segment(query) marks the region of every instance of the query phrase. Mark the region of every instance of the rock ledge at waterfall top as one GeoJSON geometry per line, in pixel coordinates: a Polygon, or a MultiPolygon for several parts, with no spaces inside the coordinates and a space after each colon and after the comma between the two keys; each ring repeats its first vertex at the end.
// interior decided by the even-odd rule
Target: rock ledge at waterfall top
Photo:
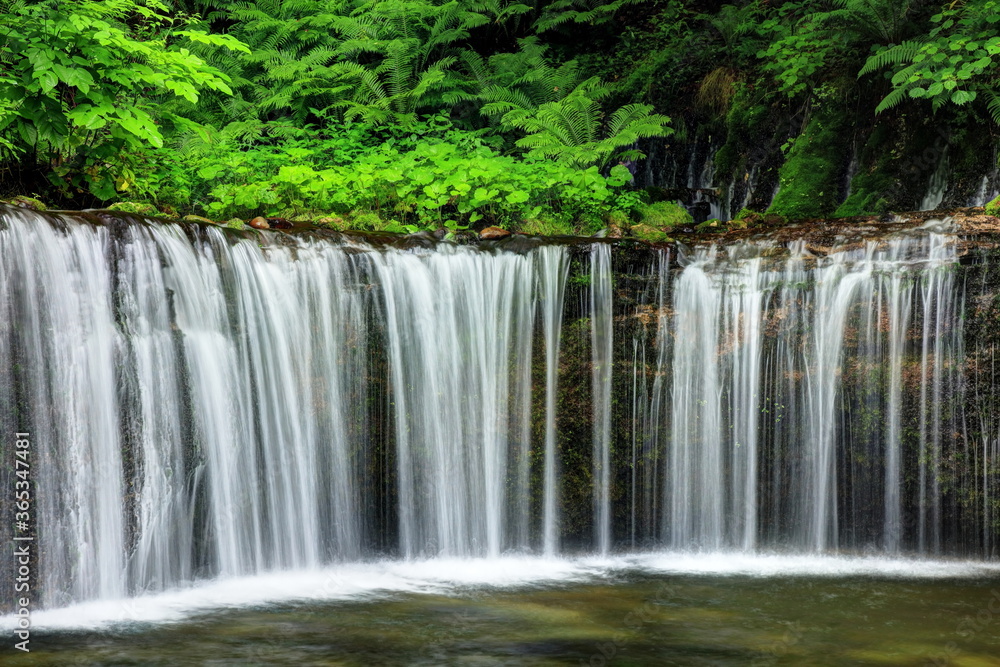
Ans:
{"type": "MultiPolygon", "coordinates": [[[[379,247],[388,246],[403,248],[433,247],[442,242],[501,248],[518,252],[553,242],[565,245],[576,245],[597,242],[633,247],[667,247],[678,244],[693,246],[760,241],[769,241],[782,246],[795,241],[805,242],[805,250],[816,255],[847,249],[856,244],[941,221],[941,231],[949,231],[967,238],[974,237],[977,244],[990,243],[989,237],[1000,236],[1000,218],[986,214],[982,206],[944,210],[907,212],[877,216],[858,216],[828,219],[809,219],[789,222],[778,216],[760,216],[748,225],[727,228],[724,222],[717,232],[686,226],[666,230],[670,237],[665,242],[651,242],[631,237],[620,238],[614,235],[586,237],[572,236],[538,236],[515,232],[482,235],[472,230],[452,232],[442,229],[408,234],[352,230],[338,231],[300,220],[265,231],[189,215],[182,220],[165,216],[146,216],[126,211],[107,209],[91,209],[80,211],[31,211],[35,214],[51,217],[70,215],[79,220],[101,225],[122,221],[169,222],[190,226],[217,227],[229,236],[252,238],[262,234],[270,235],[274,242],[281,243],[282,234],[359,241],[379,247]]],[[[23,213],[27,209],[1,201],[0,208],[23,213]]]]}

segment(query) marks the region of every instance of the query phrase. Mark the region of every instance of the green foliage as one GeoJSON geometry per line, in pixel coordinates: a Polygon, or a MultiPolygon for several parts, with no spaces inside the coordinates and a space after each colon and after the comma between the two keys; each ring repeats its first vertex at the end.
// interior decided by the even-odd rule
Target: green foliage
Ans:
{"type": "Polygon", "coordinates": [[[347,59],[342,64],[345,82],[351,85],[354,94],[335,105],[344,109],[346,119],[358,118],[375,123],[395,122],[411,123],[420,109],[440,105],[446,93],[458,86],[450,71],[458,58],[453,49],[454,44],[469,38],[471,30],[489,23],[492,17],[486,8],[454,0],[443,4],[422,0],[393,1],[372,0],[358,6],[350,15],[338,19],[333,25],[343,39],[336,52],[347,59]]]}
{"type": "Polygon", "coordinates": [[[989,96],[990,109],[995,120],[1000,120],[1000,106],[994,97],[995,61],[1000,52],[1000,4],[991,0],[952,5],[931,17],[932,29],[922,38],[885,46],[871,55],[859,73],[859,77],[879,70],[890,69],[892,90],[877,106],[876,113],[892,108],[908,97],[930,100],[935,110],[945,103],[963,105],[973,102],[983,92],[989,96]]]}
{"type": "Polygon", "coordinates": [[[535,25],[536,30],[541,33],[569,23],[593,25],[604,23],[612,19],[616,13],[625,6],[639,3],[645,0],[612,0],[608,2],[600,0],[556,0],[545,5],[541,15],[535,25]]]}
{"type": "MultiPolygon", "coordinates": [[[[862,142],[873,114],[905,103],[907,108],[876,125],[896,132],[926,98],[934,109],[957,106],[962,119],[1000,115],[995,58],[1000,51],[998,0],[975,0],[930,11],[910,0],[810,0],[722,5],[631,0],[558,0],[541,4],[507,0],[289,0],[169,2],[165,0],[0,0],[0,174],[7,192],[38,192],[44,197],[88,206],[122,199],[168,211],[199,211],[220,219],[263,214],[328,219],[331,227],[355,226],[374,231],[496,225],[588,234],[608,224],[648,228],[646,235],[691,222],[676,204],[646,204],[623,163],[644,158],[645,151],[670,156],[691,141],[712,148],[718,184],[749,178],[752,163],[759,183],[772,183],[780,162],[780,191],[771,209],[795,218],[823,215],[836,208],[848,128],[862,142]],[[804,118],[804,131],[777,150],[804,118]]],[[[897,204],[904,180],[923,179],[924,165],[907,177],[877,156],[867,155],[838,214],[881,212],[897,204]]]]}
{"type": "Polygon", "coordinates": [[[836,0],[832,2],[807,2],[782,3],[773,16],[762,21],[757,32],[767,39],[767,46],[757,54],[763,61],[763,69],[773,74],[780,91],[791,97],[797,96],[823,83],[823,79],[829,79],[829,72],[855,60],[860,46],[896,41],[903,32],[912,3],[908,0],[836,0]]]}
{"type": "MultiPolygon", "coordinates": [[[[207,156],[198,172],[205,180],[220,180],[207,195],[206,209],[213,217],[288,214],[313,208],[342,215],[358,210],[373,211],[405,223],[427,227],[481,225],[538,218],[545,213],[583,222],[599,218],[603,209],[616,206],[621,179],[608,179],[594,167],[582,169],[551,161],[501,155],[484,143],[478,133],[451,129],[439,117],[421,125],[422,131],[391,138],[371,148],[360,146],[365,136],[330,135],[318,141],[314,135],[272,147],[207,156]]],[[[361,228],[376,230],[378,226],[373,219],[351,218],[361,228]]]]}
{"type": "Polygon", "coordinates": [[[515,108],[503,115],[503,125],[524,131],[527,135],[517,141],[517,146],[529,149],[529,156],[550,157],[575,167],[604,166],[613,158],[624,160],[645,157],[635,146],[642,139],[667,136],[672,132],[668,127],[669,117],[652,113],[652,105],[630,104],[617,109],[604,124],[599,100],[607,96],[609,90],[595,77],[581,83],[562,99],[543,104],[536,108],[515,108]]]}
{"type": "Polygon", "coordinates": [[[60,187],[88,189],[101,198],[112,198],[117,190],[127,190],[136,175],[123,152],[164,146],[164,138],[158,125],[158,101],[179,97],[193,104],[204,89],[228,92],[227,77],[192,53],[185,45],[194,42],[214,47],[245,49],[239,42],[229,37],[176,28],[186,26],[186,20],[167,16],[167,6],[158,0],[63,0],[34,3],[8,3],[3,8],[4,30],[0,37],[0,146],[12,157],[29,155],[52,165],[51,180],[60,187]]]}
{"type": "Polygon", "coordinates": [[[784,3],[777,17],[763,21],[759,31],[769,39],[768,47],[757,54],[764,62],[762,69],[773,74],[780,91],[791,97],[801,94],[813,85],[816,73],[824,67],[842,41],[835,31],[829,29],[822,13],[802,13],[804,3],[784,3]]]}

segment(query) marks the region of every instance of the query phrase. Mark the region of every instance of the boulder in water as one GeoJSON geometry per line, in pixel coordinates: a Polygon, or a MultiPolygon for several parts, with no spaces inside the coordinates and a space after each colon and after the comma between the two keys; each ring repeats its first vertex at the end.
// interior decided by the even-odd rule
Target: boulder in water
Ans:
{"type": "Polygon", "coordinates": [[[250,227],[260,230],[264,230],[271,229],[267,219],[263,217],[259,216],[250,220],[249,223],[250,227]]]}

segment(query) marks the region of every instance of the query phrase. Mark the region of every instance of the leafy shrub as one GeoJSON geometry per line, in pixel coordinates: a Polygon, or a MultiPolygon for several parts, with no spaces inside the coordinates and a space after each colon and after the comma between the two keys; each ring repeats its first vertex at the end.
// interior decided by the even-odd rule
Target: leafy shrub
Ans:
{"type": "Polygon", "coordinates": [[[60,2],[9,3],[3,16],[4,28],[0,38],[3,75],[0,79],[0,147],[11,156],[32,156],[53,166],[48,178],[59,188],[87,190],[103,199],[112,199],[118,191],[127,191],[137,172],[129,160],[132,151],[162,147],[165,141],[157,122],[158,102],[177,97],[195,103],[203,89],[229,92],[228,77],[193,54],[183,44],[202,43],[217,47],[246,50],[245,46],[231,37],[194,30],[178,30],[173,27],[187,22],[168,15],[168,6],[159,0],[64,0],[60,2]],[[142,22],[143,29],[134,29],[128,21],[142,22]]]}
{"type": "MultiPolygon", "coordinates": [[[[605,210],[617,207],[618,188],[623,186],[627,170],[614,171],[607,178],[594,167],[581,169],[548,160],[500,155],[476,133],[449,129],[436,133],[389,137],[374,146],[349,151],[343,136],[294,138],[272,145],[205,155],[197,174],[206,182],[216,181],[207,194],[205,208],[213,217],[285,214],[306,209],[327,211],[339,215],[363,209],[423,227],[475,224],[494,224],[540,217],[545,211],[599,227],[605,210]]],[[[624,198],[623,206],[634,205],[633,198],[624,198]]]]}

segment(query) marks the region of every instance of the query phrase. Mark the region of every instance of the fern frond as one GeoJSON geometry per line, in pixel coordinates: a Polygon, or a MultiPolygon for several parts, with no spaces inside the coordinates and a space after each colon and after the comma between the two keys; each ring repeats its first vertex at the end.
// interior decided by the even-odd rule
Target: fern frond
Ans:
{"type": "Polygon", "coordinates": [[[983,91],[987,98],[987,108],[995,124],[1000,125],[1000,95],[993,91],[988,89],[983,91]]]}
{"type": "Polygon", "coordinates": [[[857,76],[860,77],[875,71],[883,69],[891,65],[897,65],[908,62],[912,62],[923,46],[922,42],[909,40],[898,44],[883,48],[869,57],[857,76]]]}
{"type": "Polygon", "coordinates": [[[889,93],[879,104],[876,108],[875,113],[877,114],[894,107],[907,97],[907,89],[903,88],[896,88],[889,93]]]}

